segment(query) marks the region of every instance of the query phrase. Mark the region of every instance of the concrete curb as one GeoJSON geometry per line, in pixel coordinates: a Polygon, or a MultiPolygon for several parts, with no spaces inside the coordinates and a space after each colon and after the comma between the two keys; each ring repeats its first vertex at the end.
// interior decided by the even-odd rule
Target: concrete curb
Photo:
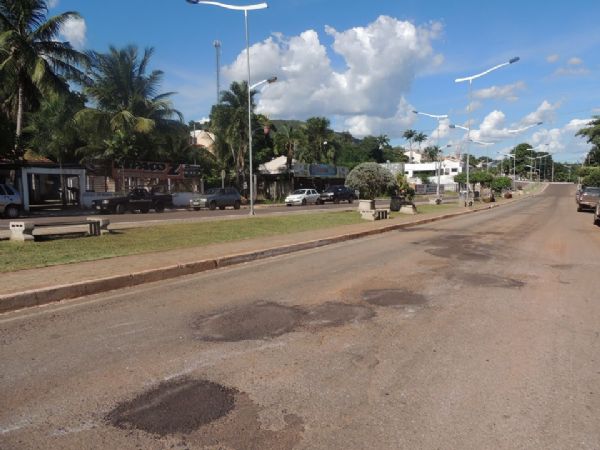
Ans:
{"type": "Polygon", "coordinates": [[[39,289],[0,295],[0,314],[21,309],[110,291],[178,277],[236,265],[268,258],[321,247],[329,245],[429,223],[486,210],[513,203],[514,201],[498,205],[494,204],[475,209],[459,211],[409,222],[380,227],[373,229],[281,246],[239,254],[230,255],[215,259],[208,259],[127,274],[79,282],[67,285],[58,285],[39,289]]]}

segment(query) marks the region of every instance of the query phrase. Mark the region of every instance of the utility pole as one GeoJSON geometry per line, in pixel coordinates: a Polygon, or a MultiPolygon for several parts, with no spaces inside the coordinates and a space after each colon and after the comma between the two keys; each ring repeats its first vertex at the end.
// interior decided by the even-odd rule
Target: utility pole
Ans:
{"type": "Polygon", "coordinates": [[[221,43],[218,39],[213,42],[216,52],[216,80],[217,100],[217,104],[220,104],[220,55],[221,43]]]}

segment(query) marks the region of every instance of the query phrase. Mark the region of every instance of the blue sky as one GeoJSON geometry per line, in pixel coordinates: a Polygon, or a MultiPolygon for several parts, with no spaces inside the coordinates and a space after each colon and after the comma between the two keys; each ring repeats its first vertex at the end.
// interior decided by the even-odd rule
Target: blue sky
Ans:
{"type": "MultiPolygon", "coordinates": [[[[443,145],[449,143],[465,151],[464,133],[448,129],[448,122],[468,125],[467,105],[471,104],[472,138],[494,144],[487,146],[470,145],[469,152],[494,157],[521,141],[550,150],[558,161],[580,161],[590,147],[573,135],[594,114],[600,114],[600,32],[597,27],[600,8],[598,0],[477,2],[469,0],[451,2],[427,0],[271,0],[268,9],[249,12],[252,83],[276,74],[278,82],[264,88],[257,97],[259,111],[274,119],[305,119],[314,115],[329,117],[334,129],[351,131],[355,136],[387,134],[394,143],[402,143],[402,133],[409,127],[426,133],[443,145]],[[522,60],[474,81],[470,104],[467,85],[453,79],[473,75],[505,61],[517,55],[522,60]],[[438,126],[435,120],[411,113],[413,109],[433,114],[448,114],[451,118],[438,126]],[[540,121],[545,122],[516,136],[508,132],[540,121]]],[[[62,34],[78,48],[106,51],[109,45],[120,47],[130,44],[155,48],[151,68],[166,72],[161,92],[176,91],[174,106],[184,114],[186,121],[207,117],[216,97],[215,54],[213,40],[221,41],[221,89],[225,89],[232,80],[245,80],[245,45],[243,13],[206,5],[192,5],[183,0],[53,0],[50,14],[71,10],[80,12],[84,22],[71,24],[62,34]]],[[[232,4],[249,4],[234,0],[228,0],[232,4]]]]}

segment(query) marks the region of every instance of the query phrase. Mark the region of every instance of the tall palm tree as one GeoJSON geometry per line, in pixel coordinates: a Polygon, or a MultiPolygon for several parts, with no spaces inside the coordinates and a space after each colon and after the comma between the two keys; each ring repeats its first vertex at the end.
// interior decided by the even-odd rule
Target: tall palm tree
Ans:
{"type": "Polygon", "coordinates": [[[421,153],[421,143],[427,140],[427,135],[421,132],[419,132],[413,137],[413,141],[417,143],[418,143],[419,149],[419,153],[421,153]]]}
{"type": "Polygon", "coordinates": [[[309,162],[324,162],[330,160],[333,156],[332,154],[328,155],[328,150],[331,150],[328,144],[331,140],[332,131],[329,129],[330,123],[328,119],[324,117],[311,117],[306,122],[306,132],[308,152],[309,162]]]}
{"type": "Polygon", "coordinates": [[[59,42],[58,37],[62,25],[68,21],[80,17],[78,13],[70,11],[47,19],[48,8],[46,0],[0,0],[0,71],[5,72],[9,81],[14,85],[13,94],[9,100],[16,125],[13,157],[17,159],[22,157],[22,142],[23,118],[25,109],[36,105],[40,97],[52,92],[67,93],[69,89],[66,79],[84,80],[84,76],[77,66],[86,63],[87,59],[84,54],[72,48],[68,42],[59,42]]]}
{"type": "MultiPolygon", "coordinates": [[[[220,98],[221,102],[217,105],[213,106],[211,113],[211,130],[217,137],[217,147],[228,147],[231,151],[235,166],[237,183],[240,187],[240,177],[245,178],[246,156],[248,153],[248,86],[246,81],[241,82],[232,82],[228,91],[222,91],[220,98]]],[[[252,130],[262,129],[253,113],[252,115],[252,130]]],[[[251,103],[250,108],[252,112],[255,109],[254,98],[256,91],[250,91],[250,98],[251,103]]],[[[224,151],[219,152],[224,157],[224,151]]]]}
{"type": "Polygon", "coordinates": [[[163,72],[157,69],[146,75],[153,48],[146,48],[141,56],[136,46],[128,46],[120,50],[111,46],[108,53],[89,52],[91,80],[85,88],[85,92],[94,103],[95,108],[87,108],[78,113],[76,119],[82,126],[86,127],[89,134],[97,136],[89,147],[96,152],[100,150],[101,156],[117,161],[141,156],[147,143],[145,137],[160,127],[165,127],[175,119],[182,121],[182,114],[173,108],[170,99],[172,92],[157,94],[159,85],[162,80],[163,72]]]}
{"type": "Polygon", "coordinates": [[[286,156],[286,165],[289,172],[291,170],[293,161],[298,144],[299,145],[304,141],[305,137],[302,128],[296,127],[292,125],[284,125],[279,126],[274,139],[276,153],[281,154],[286,156]]]}
{"type": "Polygon", "coordinates": [[[409,143],[409,147],[410,155],[409,162],[412,163],[413,161],[413,155],[412,144],[413,140],[417,133],[416,130],[411,129],[407,129],[403,134],[403,136],[409,143]]]}

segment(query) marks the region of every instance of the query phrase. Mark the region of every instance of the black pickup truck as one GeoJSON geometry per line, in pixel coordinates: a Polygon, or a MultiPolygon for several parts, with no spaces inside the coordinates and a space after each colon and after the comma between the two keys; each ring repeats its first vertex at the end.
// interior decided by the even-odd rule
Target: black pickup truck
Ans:
{"type": "Polygon", "coordinates": [[[93,209],[105,213],[123,214],[127,211],[139,211],[142,213],[148,213],[151,208],[158,213],[162,213],[166,207],[173,207],[172,195],[161,193],[145,188],[135,188],[124,196],[117,196],[104,199],[99,199],[92,202],[93,209]]]}

